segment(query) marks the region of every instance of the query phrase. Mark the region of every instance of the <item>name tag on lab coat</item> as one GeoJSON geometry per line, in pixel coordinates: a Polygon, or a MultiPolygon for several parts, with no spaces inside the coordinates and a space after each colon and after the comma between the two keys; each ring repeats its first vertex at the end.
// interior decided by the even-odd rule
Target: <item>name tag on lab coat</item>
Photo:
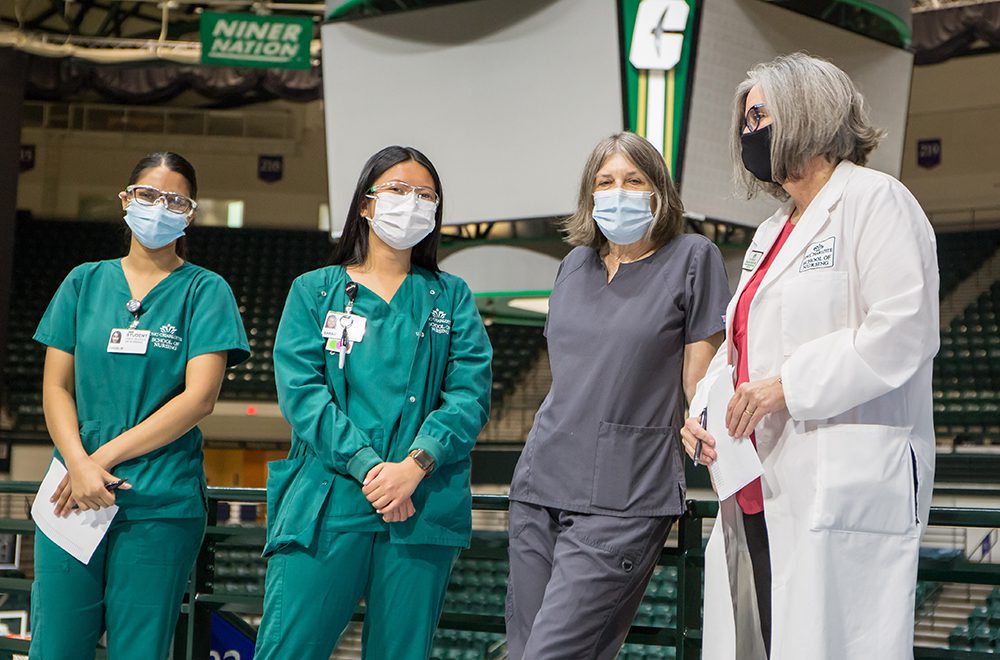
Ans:
{"type": "Polygon", "coordinates": [[[747,253],[742,266],[742,270],[747,271],[752,271],[757,265],[763,256],[764,255],[763,251],[756,250],[752,250],[747,253]]]}
{"type": "Polygon", "coordinates": [[[107,348],[107,352],[112,353],[117,353],[141,355],[146,354],[150,335],[150,330],[143,330],[124,328],[116,328],[112,329],[107,348]]]}
{"type": "Polygon", "coordinates": [[[326,338],[334,338],[341,339],[346,328],[348,341],[354,343],[362,341],[366,330],[366,318],[357,315],[331,311],[327,314],[322,331],[322,336],[326,338]]]}

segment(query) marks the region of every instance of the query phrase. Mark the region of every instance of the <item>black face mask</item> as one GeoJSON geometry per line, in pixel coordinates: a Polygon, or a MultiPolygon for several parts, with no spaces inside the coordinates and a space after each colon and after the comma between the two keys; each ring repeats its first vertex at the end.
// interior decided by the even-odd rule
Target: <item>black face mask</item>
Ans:
{"type": "Polygon", "coordinates": [[[771,124],[752,132],[741,134],[741,154],[743,163],[746,169],[758,179],[767,183],[773,183],[771,160],[771,124]]]}

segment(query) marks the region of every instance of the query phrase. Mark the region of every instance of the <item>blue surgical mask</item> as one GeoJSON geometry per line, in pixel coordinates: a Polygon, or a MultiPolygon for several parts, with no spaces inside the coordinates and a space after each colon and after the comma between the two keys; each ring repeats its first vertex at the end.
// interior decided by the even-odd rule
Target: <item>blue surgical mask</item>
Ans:
{"type": "Polygon", "coordinates": [[[166,209],[164,205],[157,203],[151,206],[146,206],[135,202],[131,202],[126,206],[124,220],[139,243],[148,249],[155,250],[163,248],[184,235],[187,225],[187,215],[173,212],[166,209]]]}
{"type": "Polygon", "coordinates": [[[616,188],[610,190],[595,192],[593,217],[601,231],[608,240],[619,245],[626,245],[637,242],[643,238],[651,225],[653,218],[650,202],[652,193],[648,191],[633,191],[616,188]]]}

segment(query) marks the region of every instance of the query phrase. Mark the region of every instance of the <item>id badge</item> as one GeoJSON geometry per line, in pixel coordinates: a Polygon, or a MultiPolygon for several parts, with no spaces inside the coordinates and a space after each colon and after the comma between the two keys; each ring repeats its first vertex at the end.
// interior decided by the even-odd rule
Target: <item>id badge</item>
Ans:
{"type": "Polygon", "coordinates": [[[329,339],[334,338],[338,339],[342,338],[346,328],[349,343],[356,343],[362,341],[366,331],[366,318],[357,315],[340,312],[329,311],[324,322],[322,330],[322,336],[329,339]]]}
{"type": "MultiPolygon", "coordinates": [[[[339,353],[341,346],[341,340],[338,338],[331,338],[326,341],[326,350],[332,353],[339,353]]],[[[352,350],[354,342],[348,340],[346,345],[345,354],[349,355],[352,350]]]]}
{"type": "Polygon", "coordinates": [[[142,330],[126,328],[115,328],[112,329],[107,348],[107,352],[112,353],[116,353],[140,355],[146,354],[150,334],[150,330],[142,330]]]}

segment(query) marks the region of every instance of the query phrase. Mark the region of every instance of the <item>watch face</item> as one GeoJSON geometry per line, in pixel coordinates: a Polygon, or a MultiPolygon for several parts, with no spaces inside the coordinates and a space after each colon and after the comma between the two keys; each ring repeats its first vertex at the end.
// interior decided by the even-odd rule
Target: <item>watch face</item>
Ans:
{"type": "Polygon", "coordinates": [[[417,450],[412,455],[412,457],[419,467],[425,471],[429,471],[433,465],[433,459],[425,450],[417,450]]]}

